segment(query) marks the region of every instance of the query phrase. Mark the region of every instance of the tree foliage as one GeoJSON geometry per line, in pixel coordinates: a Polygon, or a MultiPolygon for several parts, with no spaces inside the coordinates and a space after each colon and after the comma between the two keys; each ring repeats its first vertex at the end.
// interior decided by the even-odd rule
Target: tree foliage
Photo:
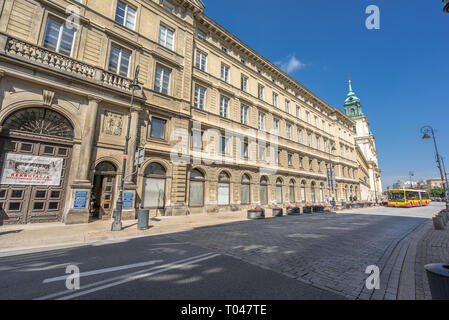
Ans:
{"type": "Polygon", "coordinates": [[[433,197],[440,198],[444,197],[444,192],[443,188],[439,187],[434,187],[428,191],[430,197],[433,197]]]}

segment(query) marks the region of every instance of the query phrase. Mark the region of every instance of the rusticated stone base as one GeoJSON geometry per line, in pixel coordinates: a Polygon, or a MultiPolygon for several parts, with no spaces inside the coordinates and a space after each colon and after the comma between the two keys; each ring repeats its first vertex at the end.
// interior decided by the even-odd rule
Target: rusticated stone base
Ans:
{"type": "Polygon", "coordinates": [[[84,224],[89,223],[89,214],[88,212],[70,211],[69,211],[66,217],[65,222],[66,225],[80,224],[84,224]]]}

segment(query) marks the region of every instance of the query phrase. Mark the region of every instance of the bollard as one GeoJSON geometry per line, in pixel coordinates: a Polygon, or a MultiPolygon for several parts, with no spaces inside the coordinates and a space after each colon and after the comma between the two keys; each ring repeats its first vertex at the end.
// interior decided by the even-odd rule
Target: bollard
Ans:
{"type": "Polygon", "coordinates": [[[449,264],[430,264],[425,266],[426,271],[431,291],[432,299],[435,300],[449,300],[449,264]]]}
{"type": "Polygon", "coordinates": [[[434,229],[437,230],[445,230],[444,222],[443,221],[441,217],[436,216],[432,218],[434,226],[434,229]]]}
{"type": "Polygon", "coordinates": [[[149,216],[150,210],[148,209],[139,209],[138,212],[138,229],[141,230],[145,230],[149,229],[149,216]]]}

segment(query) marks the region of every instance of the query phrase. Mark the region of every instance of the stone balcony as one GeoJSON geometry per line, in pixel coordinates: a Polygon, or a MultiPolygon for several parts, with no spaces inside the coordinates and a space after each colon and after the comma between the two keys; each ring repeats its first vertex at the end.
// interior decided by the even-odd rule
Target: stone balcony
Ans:
{"type": "Polygon", "coordinates": [[[76,79],[120,91],[127,94],[131,93],[131,86],[132,80],[97,67],[85,63],[36,45],[31,44],[22,40],[17,39],[4,34],[0,34],[0,55],[6,56],[24,62],[30,65],[45,69],[52,72],[57,72],[76,79]]]}

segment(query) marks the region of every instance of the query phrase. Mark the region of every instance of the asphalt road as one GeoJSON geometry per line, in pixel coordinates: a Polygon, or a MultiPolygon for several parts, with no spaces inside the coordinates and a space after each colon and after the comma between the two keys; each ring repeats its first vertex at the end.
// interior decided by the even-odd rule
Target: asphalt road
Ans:
{"type": "MultiPolygon", "coordinates": [[[[388,248],[414,230],[439,209],[440,205],[435,204],[427,208],[400,209],[390,208],[363,210],[358,213],[309,215],[230,224],[222,226],[202,228],[192,231],[168,235],[109,242],[100,242],[88,245],[53,248],[16,252],[0,255],[0,299],[61,299],[65,300],[76,299],[93,300],[97,299],[206,300],[257,300],[344,299],[352,296],[345,289],[358,290],[364,284],[366,266],[379,260],[388,248]],[[76,266],[80,272],[79,289],[69,290],[66,285],[66,270],[67,266],[76,266]]],[[[69,279],[69,285],[77,284],[69,279]]]]}

